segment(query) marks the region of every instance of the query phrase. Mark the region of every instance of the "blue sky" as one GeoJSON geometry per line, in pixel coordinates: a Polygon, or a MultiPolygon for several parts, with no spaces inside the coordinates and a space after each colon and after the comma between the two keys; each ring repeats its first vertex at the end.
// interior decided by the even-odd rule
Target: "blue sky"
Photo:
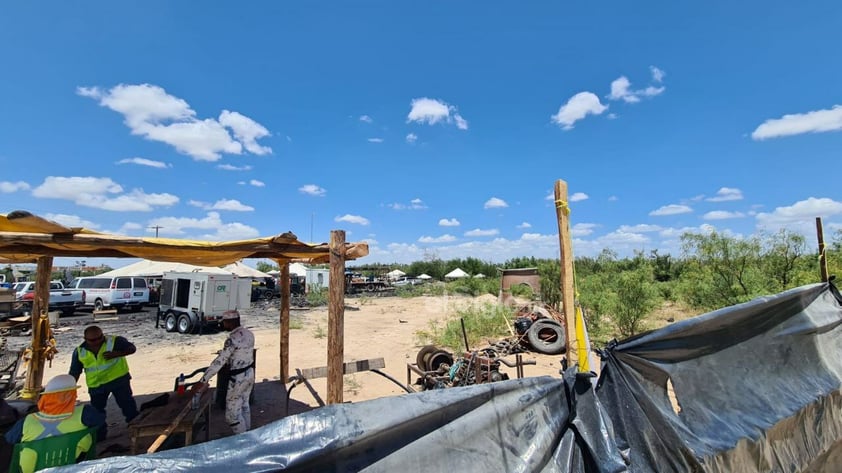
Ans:
{"type": "Polygon", "coordinates": [[[370,241],[369,262],[410,262],[432,255],[445,259],[470,256],[499,263],[514,256],[558,256],[557,223],[549,195],[557,178],[569,182],[575,255],[588,256],[608,247],[625,256],[637,250],[679,253],[678,238],[683,231],[719,230],[745,236],[785,227],[804,232],[814,242],[814,217],[823,216],[828,233],[842,228],[842,192],[834,177],[842,146],[842,64],[838,59],[842,2],[714,2],[691,6],[678,2],[425,2],[204,2],[199,9],[193,3],[148,1],[140,4],[101,1],[81,4],[14,2],[0,8],[0,212],[25,209],[63,223],[137,236],[159,234],[166,237],[228,240],[293,231],[304,241],[328,241],[330,229],[346,229],[348,241],[370,241]]]}

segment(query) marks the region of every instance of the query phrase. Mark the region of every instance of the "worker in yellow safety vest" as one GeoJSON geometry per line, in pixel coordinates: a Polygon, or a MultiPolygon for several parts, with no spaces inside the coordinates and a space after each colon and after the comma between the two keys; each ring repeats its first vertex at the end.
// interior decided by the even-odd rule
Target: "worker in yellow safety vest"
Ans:
{"type": "MultiPolygon", "coordinates": [[[[136,347],[125,338],[121,336],[105,336],[100,328],[96,326],[88,326],[84,332],[84,343],[80,344],[73,352],[69,374],[78,380],[84,370],[87,385],[89,390],[91,405],[105,415],[108,398],[112,393],[128,424],[138,414],[137,404],[133,396],[130,382],[131,378],[126,357],[136,352],[136,347]]],[[[104,440],[107,436],[107,431],[105,425],[98,433],[100,439],[104,440]]]]}
{"type": "MultiPolygon", "coordinates": [[[[103,425],[105,421],[105,416],[91,405],[76,406],[77,393],[78,385],[73,377],[65,374],[54,377],[47,384],[37,403],[38,411],[29,414],[14,425],[5,435],[6,441],[10,444],[32,441],[79,431],[91,427],[97,427],[103,425]]],[[[20,467],[22,472],[27,473],[33,472],[37,461],[37,454],[34,450],[24,448],[20,454],[20,467]]],[[[93,447],[91,438],[89,434],[80,440],[76,447],[76,459],[88,452],[93,447]]]]}

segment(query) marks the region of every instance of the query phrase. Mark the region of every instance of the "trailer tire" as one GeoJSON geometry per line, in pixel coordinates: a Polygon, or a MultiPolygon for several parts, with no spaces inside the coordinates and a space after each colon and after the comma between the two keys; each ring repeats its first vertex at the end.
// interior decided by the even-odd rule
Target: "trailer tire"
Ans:
{"type": "Polygon", "coordinates": [[[373,284],[367,284],[365,288],[367,292],[374,292],[375,290],[375,285],[373,284]]]}
{"type": "Polygon", "coordinates": [[[169,311],[165,313],[164,320],[164,327],[167,332],[175,332],[177,329],[177,320],[176,315],[172,312],[169,311]]]}
{"type": "Polygon", "coordinates": [[[566,346],[564,331],[560,324],[554,323],[549,323],[543,320],[538,320],[531,326],[527,332],[527,339],[535,352],[545,354],[554,355],[564,353],[566,346]]]}
{"type": "Polygon", "coordinates": [[[183,312],[178,318],[178,322],[177,324],[178,328],[178,332],[182,334],[187,334],[192,333],[194,327],[194,323],[189,315],[183,312]]]}

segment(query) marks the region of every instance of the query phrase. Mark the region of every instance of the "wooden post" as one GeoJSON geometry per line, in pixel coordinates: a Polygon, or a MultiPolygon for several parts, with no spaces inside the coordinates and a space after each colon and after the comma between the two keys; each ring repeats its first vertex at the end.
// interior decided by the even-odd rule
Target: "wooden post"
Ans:
{"type": "Polygon", "coordinates": [[[554,192],[559,232],[561,276],[560,280],[562,300],[562,309],[565,321],[565,338],[567,350],[566,355],[568,362],[568,366],[574,366],[578,361],[578,354],[575,345],[575,319],[575,302],[572,245],[570,233],[568,191],[567,182],[557,179],[554,192]]]}
{"type": "Polygon", "coordinates": [[[35,290],[31,314],[32,331],[31,352],[32,356],[27,371],[25,384],[20,396],[25,399],[35,399],[42,389],[44,369],[44,347],[42,343],[43,335],[41,331],[42,326],[41,317],[42,312],[46,319],[46,314],[49,309],[49,292],[53,258],[45,255],[37,259],[36,279],[35,290]]]}
{"type": "Polygon", "coordinates": [[[280,271],[280,295],[281,299],[280,310],[280,378],[282,383],[286,384],[289,379],[289,341],[290,319],[290,292],[289,260],[278,260],[280,271]]]}
{"type": "Polygon", "coordinates": [[[821,280],[823,282],[828,282],[829,278],[826,256],[826,249],[824,241],[822,220],[821,217],[816,217],[816,225],[818,244],[819,260],[821,280]]]}
{"type": "Polygon", "coordinates": [[[329,249],[330,253],[328,324],[328,356],[327,364],[328,368],[327,385],[327,404],[343,403],[343,374],[344,352],[344,311],[345,261],[345,231],[341,230],[331,230],[329,249]]]}

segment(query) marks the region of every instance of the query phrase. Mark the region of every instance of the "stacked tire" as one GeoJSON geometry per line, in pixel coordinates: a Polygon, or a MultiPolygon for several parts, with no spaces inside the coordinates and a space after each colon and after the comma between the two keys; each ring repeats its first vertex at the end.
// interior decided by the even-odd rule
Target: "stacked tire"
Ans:
{"type": "Polygon", "coordinates": [[[541,318],[532,323],[526,332],[526,339],[533,350],[539,353],[551,355],[561,354],[566,352],[566,345],[564,328],[560,322],[550,318],[541,318]]]}

